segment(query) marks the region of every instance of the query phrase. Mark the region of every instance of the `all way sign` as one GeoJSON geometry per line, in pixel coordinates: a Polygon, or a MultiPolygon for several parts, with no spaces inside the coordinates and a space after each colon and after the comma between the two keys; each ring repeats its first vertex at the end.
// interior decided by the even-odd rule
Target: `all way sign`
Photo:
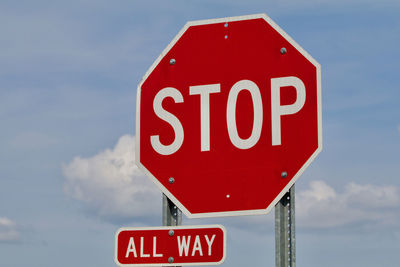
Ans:
{"type": "Polygon", "coordinates": [[[133,228],[122,228],[116,233],[115,240],[115,261],[118,266],[147,266],[184,265],[213,265],[220,264],[224,261],[226,252],[226,239],[225,228],[220,225],[209,225],[205,226],[189,226],[133,228]]]}

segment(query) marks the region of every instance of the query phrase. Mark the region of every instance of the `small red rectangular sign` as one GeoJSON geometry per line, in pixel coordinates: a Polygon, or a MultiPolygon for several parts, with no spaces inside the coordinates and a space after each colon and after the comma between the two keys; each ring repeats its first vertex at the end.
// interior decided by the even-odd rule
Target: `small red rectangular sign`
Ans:
{"type": "Polygon", "coordinates": [[[225,228],[220,225],[208,225],[204,226],[175,226],[128,228],[122,228],[117,231],[115,238],[115,261],[117,265],[124,266],[140,266],[191,265],[212,265],[220,264],[224,261],[226,253],[226,239],[225,228]]]}

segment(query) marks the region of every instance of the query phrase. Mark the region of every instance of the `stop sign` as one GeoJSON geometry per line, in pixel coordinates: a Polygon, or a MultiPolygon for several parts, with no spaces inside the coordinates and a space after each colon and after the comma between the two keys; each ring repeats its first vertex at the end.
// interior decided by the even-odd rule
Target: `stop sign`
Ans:
{"type": "Polygon", "coordinates": [[[138,88],[136,127],[136,163],[188,217],[206,217],[268,213],[322,149],[320,65],[265,14],[188,22],[148,70],[138,88]]]}

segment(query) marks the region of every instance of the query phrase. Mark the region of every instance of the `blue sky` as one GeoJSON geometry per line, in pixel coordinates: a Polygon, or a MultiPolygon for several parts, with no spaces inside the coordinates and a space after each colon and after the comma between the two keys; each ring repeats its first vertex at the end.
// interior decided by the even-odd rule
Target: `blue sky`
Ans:
{"type": "MultiPolygon", "coordinates": [[[[158,226],[161,222],[161,193],[134,165],[134,151],[136,87],[149,67],[187,21],[261,13],[269,16],[321,64],[322,70],[324,150],[296,183],[297,201],[297,266],[396,266],[400,242],[400,92],[398,82],[400,66],[400,5],[398,1],[325,0],[297,1],[137,1],[133,0],[17,1],[2,0],[0,7],[0,267],[29,266],[37,267],[58,266],[113,266],[114,234],[121,226],[158,226]]],[[[190,220],[184,217],[184,225],[218,223],[226,226],[228,233],[228,256],[223,266],[242,266],[249,263],[255,266],[274,266],[273,214],[264,216],[190,220]]]]}

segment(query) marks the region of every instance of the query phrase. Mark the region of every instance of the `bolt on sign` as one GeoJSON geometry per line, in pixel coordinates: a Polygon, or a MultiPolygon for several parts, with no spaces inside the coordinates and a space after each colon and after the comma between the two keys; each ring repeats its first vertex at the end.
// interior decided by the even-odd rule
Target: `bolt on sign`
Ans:
{"type": "Polygon", "coordinates": [[[269,212],[322,150],[321,91],[321,69],[319,63],[265,14],[188,22],[161,54],[146,73],[137,91],[136,144],[136,162],[140,169],[155,182],[165,195],[169,198],[190,218],[257,214],[269,212]]]}
{"type": "Polygon", "coordinates": [[[174,265],[213,265],[220,264],[224,261],[226,253],[226,239],[225,228],[220,225],[213,225],[201,226],[194,226],[157,227],[139,228],[122,228],[116,233],[115,240],[115,261],[117,265],[124,266],[138,266],[149,265],[153,266],[174,265]]]}

